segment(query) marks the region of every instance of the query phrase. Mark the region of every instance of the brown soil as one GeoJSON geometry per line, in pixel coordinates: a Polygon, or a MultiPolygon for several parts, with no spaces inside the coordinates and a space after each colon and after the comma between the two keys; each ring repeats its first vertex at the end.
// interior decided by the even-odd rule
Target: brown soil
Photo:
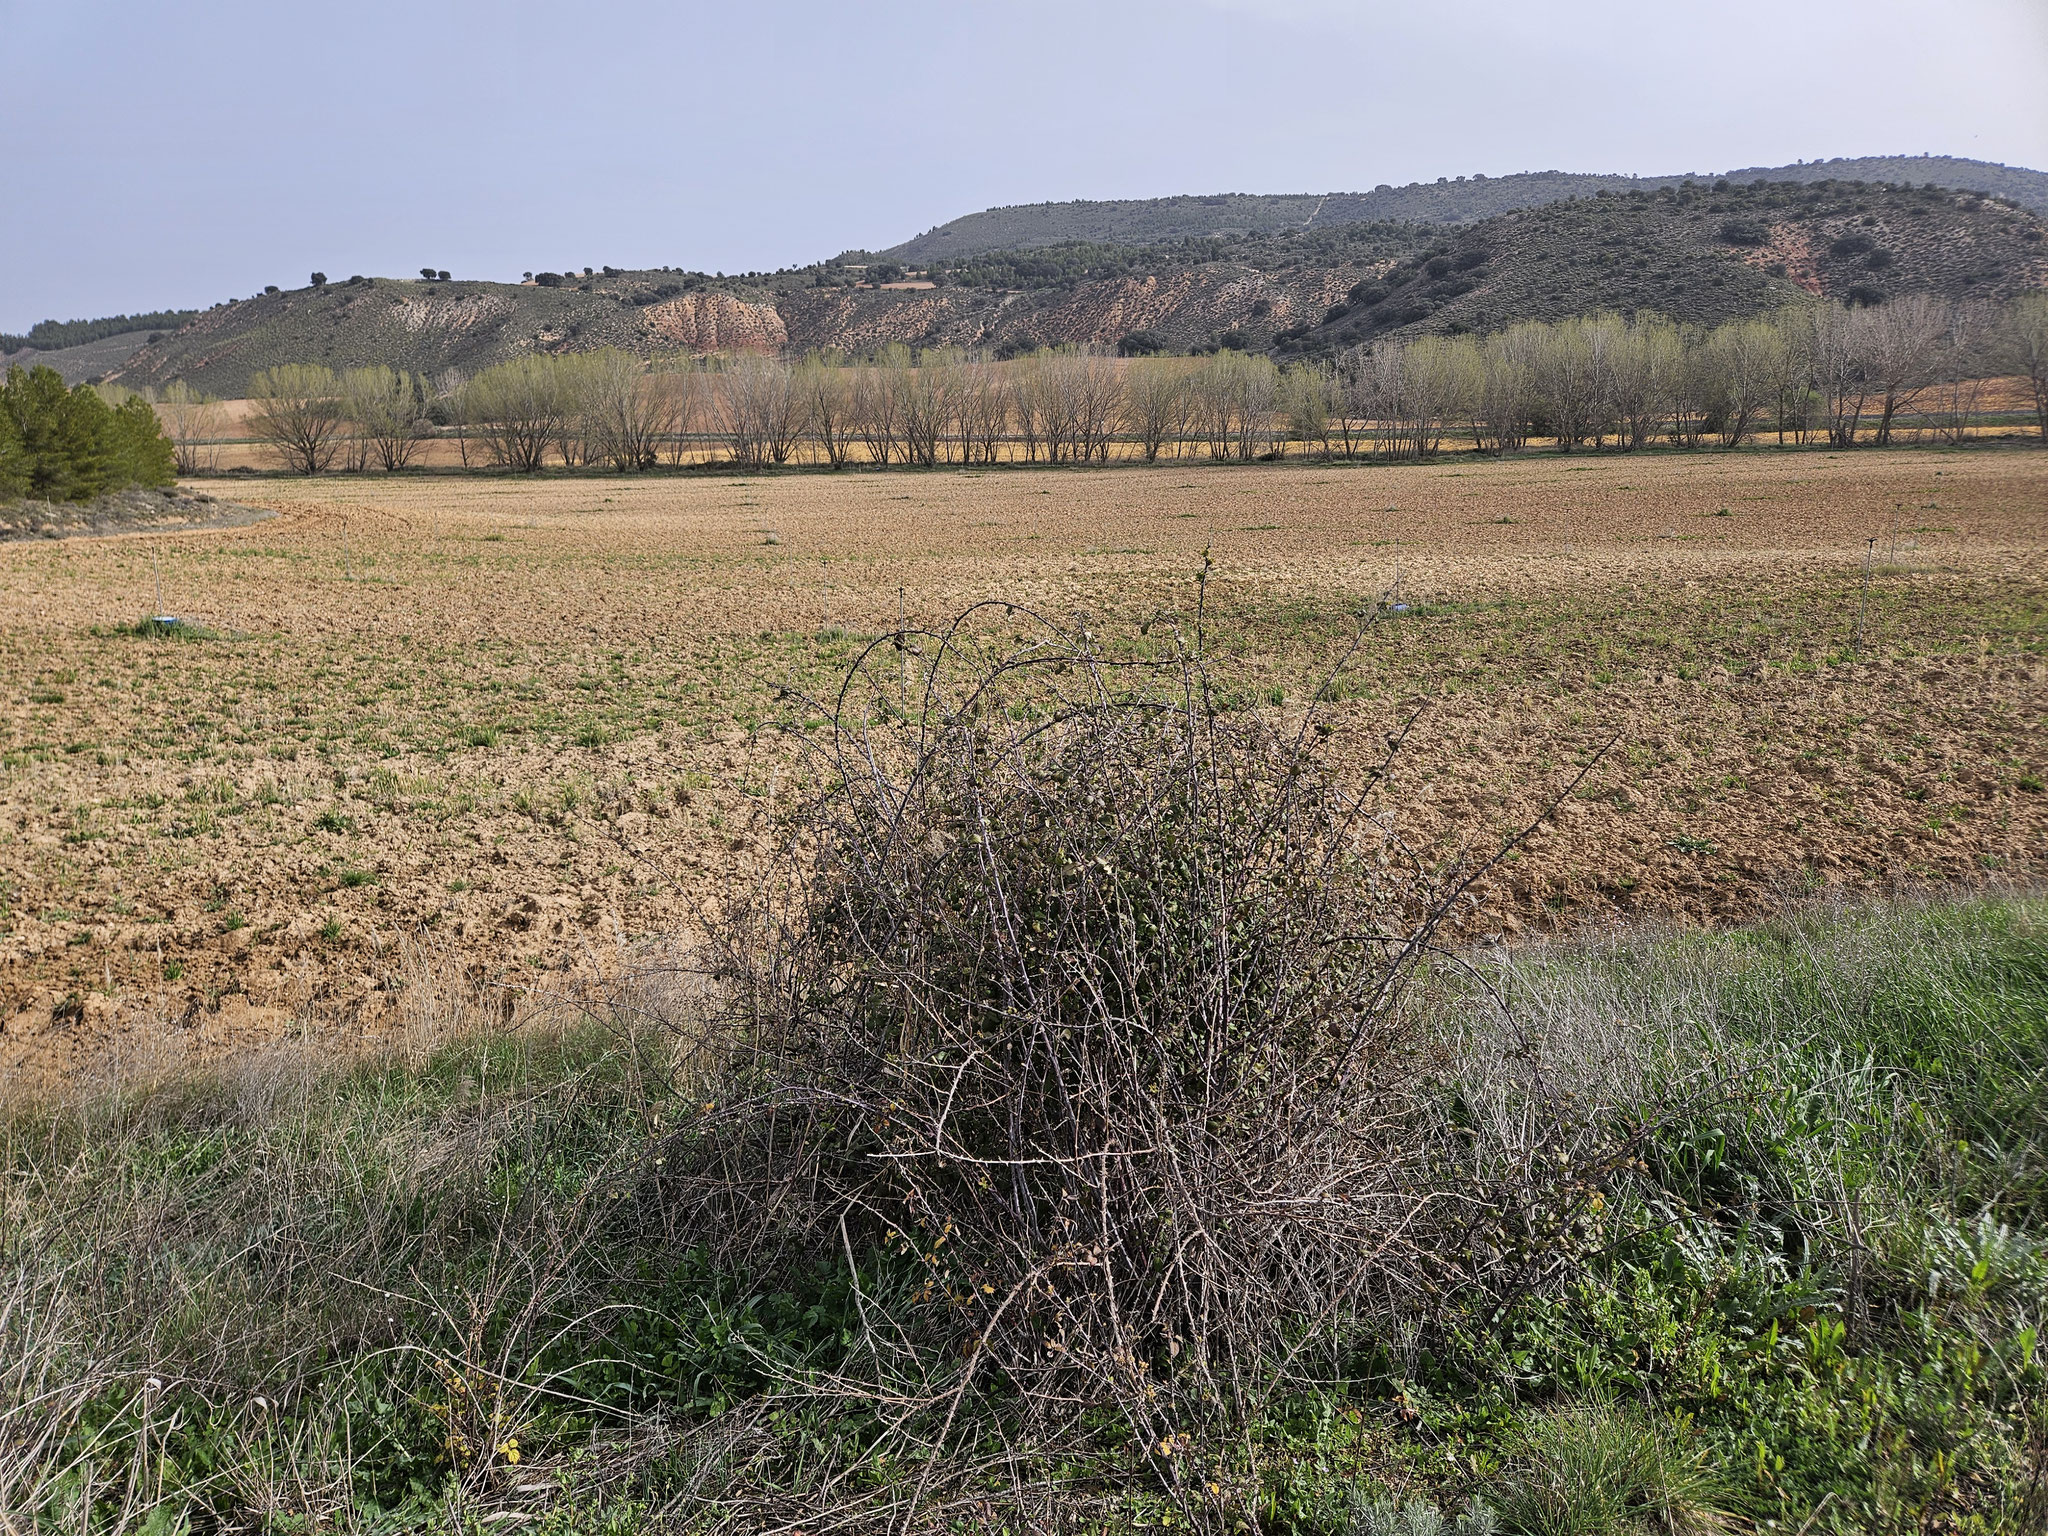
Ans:
{"type": "Polygon", "coordinates": [[[2047,454],[1987,451],[1459,461],[1401,468],[1278,466],[537,481],[368,478],[264,483],[276,520],[221,532],[0,547],[0,1083],[55,1081],[121,1048],[205,1056],[303,1028],[340,1043],[382,1037],[429,968],[512,1002],[651,936],[685,933],[756,867],[789,760],[750,729],[777,715],[778,684],[826,688],[863,636],[895,628],[900,590],[912,620],[938,620],[980,596],[1029,602],[1127,640],[1154,613],[1188,610],[1205,549],[1215,563],[1209,617],[1234,687],[1292,712],[1324,683],[1360,605],[1382,595],[1407,607],[1373,624],[1357,664],[1331,687],[1337,750],[1361,766],[1417,704],[1428,705],[1384,793],[1412,841],[1435,854],[1482,848],[1539,812],[1603,743],[1614,747],[1533,839],[1474,892],[1473,937],[1643,914],[1735,918],[1820,886],[1948,880],[2035,868],[2048,839],[2047,454]],[[165,605],[202,627],[176,641],[132,632],[152,603],[151,550],[162,560],[165,605]]]}
{"type": "Polygon", "coordinates": [[[175,488],[159,490],[132,488],[82,504],[46,502],[26,499],[0,504],[0,541],[94,537],[147,532],[159,533],[245,526],[268,519],[272,514],[266,509],[242,505],[210,494],[175,488]]]}

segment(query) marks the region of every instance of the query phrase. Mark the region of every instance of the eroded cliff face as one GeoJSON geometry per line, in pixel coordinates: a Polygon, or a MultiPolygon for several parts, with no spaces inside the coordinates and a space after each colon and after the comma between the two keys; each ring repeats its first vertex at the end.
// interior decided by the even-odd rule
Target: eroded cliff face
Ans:
{"type": "Polygon", "coordinates": [[[947,288],[916,290],[807,290],[783,296],[779,304],[793,353],[835,349],[861,354],[896,342],[916,346],[975,346],[993,342],[993,323],[1006,296],[977,290],[947,288]]]}
{"type": "Polygon", "coordinates": [[[773,305],[747,301],[727,293],[698,291],[648,306],[643,312],[642,326],[651,351],[687,350],[700,353],[740,351],[780,352],[791,341],[783,317],[773,305]]]}
{"type": "Polygon", "coordinates": [[[573,287],[476,283],[415,283],[381,279],[255,297],[206,312],[177,332],[135,352],[113,377],[132,385],[163,384],[175,376],[213,393],[235,398],[245,392],[254,372],[277,364],[316,361],[338,369],[376,363],[438,377],[451,368],[470,375],[511,358],[536,352],[562,354],[613,346],[646,357],[749,351],[780,353],[790,344],[782,316],[764,293],[656,288],[647,275],[623,275],[573,287]]]}
{"type": "Polygon", "coordinates": [[[1274,333],[1314,320],[1356,281],[1360,273],[1347,266],[1277,276],[1248,268],[1219,266],[1158,276],[1130,277],[1086,285],[1032,313],[1026,325],[1031,336],[1049,345],[1071,337],[1109,346],[1136,331],[1150,331],[1178,345],[1194,345],[1235,329],[1265,345],[1274,333]]]}
{"type": "Polygon", "coordinates": [[[432,333],[454,334],[474,332],[501,324],[512,317],[515,305],[505,297],[487,294],[467,294],[453,297],[409,298],[392,306],[390,318],[411,334],[432,333]]]}
{"type": "Polygon", "coordinates": [[[1198,346],[1234,330],[1261,347],[1278,331],[1315,321],[1371,268],[1346,265],[1272,275],[1249,267],[1218,265],[1160,275],[1120,277],[1082,284],[1070,290],[1023,293],[972,289],[807,291],[786,296],[779,302],[791,352],[836,348],[855,354],[898,342],[914,347],[1045,346],[1070,344],[1112,347],[1135,332],[1150,331],[1176,347],[1198,346]]]}

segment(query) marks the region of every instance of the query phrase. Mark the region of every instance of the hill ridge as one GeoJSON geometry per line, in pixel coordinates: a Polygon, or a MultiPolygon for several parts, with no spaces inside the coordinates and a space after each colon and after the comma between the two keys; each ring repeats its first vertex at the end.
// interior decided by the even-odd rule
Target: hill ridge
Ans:
{"type": "Polygon", "coordinates": [[[1277,234],[1293,228],[1381,221],[1459,225],[1572,197],[1718,181],[1869,182],[1936,186],[2006,197],[2037,213],[2048,214],[2048,172],[1945,155],[1855,157],[1717,172],[1641,176],[1549,170],[1379,186],[1369,192],[1235,193],[1181,194],[1152,199],[1078,200],[1007,205],[963,215],[875,255],[895,262],[918,264],[941,259],[1078,242],[1150,244],[1224,235],[1277,234]]]}

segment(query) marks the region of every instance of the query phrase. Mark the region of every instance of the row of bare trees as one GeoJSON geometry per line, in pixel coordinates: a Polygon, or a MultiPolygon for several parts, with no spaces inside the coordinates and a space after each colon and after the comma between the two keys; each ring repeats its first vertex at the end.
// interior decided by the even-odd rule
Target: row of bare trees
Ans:
{"type": "Polygon", "coordinates": [[[1386,340],[1326,363],[1280,368],[1264,357],[1234,353],[1120,362],[1078,349],[1051,349],[1001,365],[976,354],[894,348],[857,362],[816,354],[797,364],[752,356],[700,376],[709,423],[736,463],[994,463],[1008,442],[1026,462],[1105,462],[1116,444],[1148,461],[1193,454],[1242,461],[1299,449],[1337,456],[1426,457],[1454,436],[1497,455],[1546,439],[1559,449],[1738,446],[1766,431],[1782,442],[1889,445],[1910,412],[1917,432],[1959,442],[1979,415],[1987,376],[2010,373],[2031,379],[2042,433],[2048,437],[2048,294],[2002,308],[1914,295],[1866,309],[1816,302],[1704,329],[1653,316],[1594,315],[1556,323],[1528,322],[1492,335],[1386,340]]]}
{"type": "Polygon", "coordinates": [[[838,467],[858,459],[881,465],[995,464],[1011,444],[1024,462],[1068,463],[1106,462],[1119,442],[1133,444],[1147,460],[1205,445],[1213,457],[1249,458],[1270,449],[1283,376],[1270,361],[1229,351],[1206,359],[1147,360],[1128,364],[1085,348],[1047,349],[1007,362],[959,350],[929,350],[915,355],[900,345],[859,361],[818,353],[796,363],[749,356],[700,375],[710,429],[742,465],[816,461],[838,467]]]}
{"type": "MultiPolygon", "coordinates": [[[[1978,415],[1988,374],[2017,373],[2033,380],[2037,416],[2048,433],[2048,295],[2033,295],[2005,309],[1915,295],[1856,310],[1818,301],[1711,328],[1684,327],[1656,315],[1595,315],[1555,323],[1527,322],[1492,335],[1386,340],[1348,353],[1321,386],[1332,412],[1363,423],[1366,451],[1395,457],[1433,454],[1447,435],[1467,436],[1483,452],[1508,453],[1542,437],[1564,452],[1582,447],[1634,449],[1661,439],[1690,449],[1712,441],[1732,448],[1765,431],[1782,441],[1890,444],[1910,411],[1920,432],[1959,442],[1978,415]]],[[[1342,423],[1344,452],[1355,451],[1347,422],[1342,423]]]]}
{"type": "MultiPolygon", "coordinates": [[[[860,360],[824,352],[793,361],[752,354],[655,367],[619,350],[519,357],[465,378],[453,371],[434,381],[393,368],[276,367],[255,376],[248,429],[295,471],[408,467],[431,436],[452,435],[463,462],[534,473],[552,462],[627,471],[691,462],[709,448],[741,466],[991,464],[1008,457],[1053,464],[1105,462],[1114,454],[1242,461],[1300,450],[1349,457],[1428,457],[1453,438],[1498,455],[1547,439],[1560,450],[1740,444],[1766,432],[1784,442],[1891,443],[1910,414],[1916,432],[1959,442],[1980,413],[1986,376],[2015,373],[2031,380],[2044,436],[2048,436],[2048,295],[2034,294],[2003,308],[1917,295],[1858,310],[1818,301],[1705,329],[1646,314],[1526,322],[1490,335],[1384,339],[1326,362],[1285,367],[1246,353],[1122,361],[1085,349],[1055,348],[1001,363],[979,352],[887,348],[860,360]]],[[[162,403],[183,473],[202,469],[200,446],[217,430],[219,406],[176,385],[162,403]]]]}
{"type": "Polygon", "coordinates": [[[335,468],[401,470],[416,462],[424,443],[451,428],[465,467],[477,462],[528,472],[540,470],[554,454],[568,467],[602,464],[622,471],[651,468],[666,451],[672,462],[681,463],[694,377],[687,373],[649,373],[642,361],[615,348],[568,356],[524,355],[466,378],[452,369],[437,380],[380,365],[337,372],[317,365],[287,365],[261,371],[251,380],[247,429],[290,469],[309,475],[335,468]]]}

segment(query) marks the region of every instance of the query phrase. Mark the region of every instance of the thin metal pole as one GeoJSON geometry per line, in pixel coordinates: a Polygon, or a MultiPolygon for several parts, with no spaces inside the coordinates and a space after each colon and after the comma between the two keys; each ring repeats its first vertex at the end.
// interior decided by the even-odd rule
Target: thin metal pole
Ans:
{"type": "Polygon", "coordinates": [[[161,577],[159,555],[157,548],[152,547],[152,564],[155,587],[155,601],[154,614],[160,616],[164,612],[161,588],[161,577]]]}
{"type": "Polygon", "coordinates": [[[1875,537],[1867,539],[1865,565],[1855,651],[1856,658],[1861,661],[1864,644],[1872,561],[1874,557],[1875,537]]]}

